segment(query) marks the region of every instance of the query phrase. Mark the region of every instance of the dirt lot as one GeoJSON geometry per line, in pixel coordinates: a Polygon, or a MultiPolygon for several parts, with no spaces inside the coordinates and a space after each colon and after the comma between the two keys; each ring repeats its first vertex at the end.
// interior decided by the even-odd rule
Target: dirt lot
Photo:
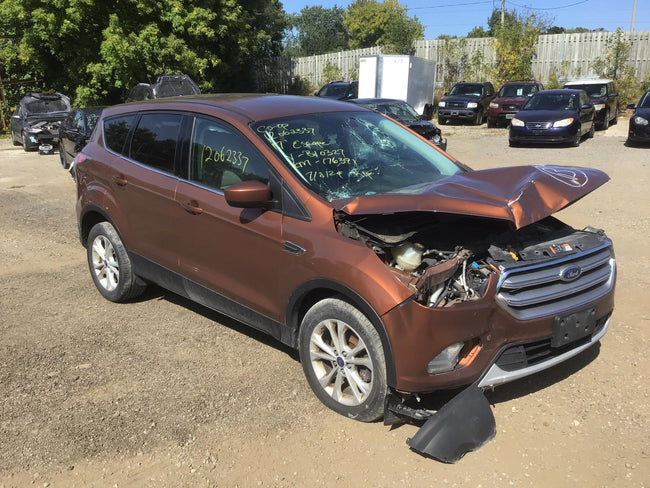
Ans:
{"type": "Polygon", "coordinates": [[[323,407],[310,392],[296,355],[275,341],[165,291],[155,288],[134,304],[114,304],[104,300],[94,288],[76,232],[74,182],[60,166],[58,155],[27,154],[4,138],[0,148],[0,487],[146,486],[289,487],[319,486],[582,487],[650,487],[650,401],[648,385],[650,311],[645,308],[650,286],[650,192],[650,148],[625,148],[626,119],[577,148],[508,148],[505,129],[443,126],[452,155],[477,169],[506,165],[544,163],[599,167],[611,176],[611,182],[558,215],[576,227],[592,225],[604,228],[615,241],[619,271],[616,308],[609,333],[595,347],[559,367],[487,393],[497,422],[497,438],[454,465],[445,465],[410,452],[404,441],[418,430],[410,424],[393,429],[379,424],[361,424],[337,415],[323,407]]]}

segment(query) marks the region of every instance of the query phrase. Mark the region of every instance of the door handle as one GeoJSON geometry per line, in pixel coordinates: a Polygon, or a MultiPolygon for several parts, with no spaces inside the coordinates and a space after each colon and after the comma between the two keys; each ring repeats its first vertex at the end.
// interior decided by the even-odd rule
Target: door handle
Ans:
{"type": "Polygon", "coordinates": [[[198,206],[198,202],[194,201],[189,201],[191,202],[185,202],[181,203],[181,206],[189,213],[194,215],[198,215],[202,213],[203,209],[202,208],[198,206]]]}
{"type": "Polygon", "coordinates": [[[115,182],[117,186],[124,187],[127,185],[128,181],[123,175],[118,175],[120,176],[113,176],[112,178],[114,182],[115,182]]]}

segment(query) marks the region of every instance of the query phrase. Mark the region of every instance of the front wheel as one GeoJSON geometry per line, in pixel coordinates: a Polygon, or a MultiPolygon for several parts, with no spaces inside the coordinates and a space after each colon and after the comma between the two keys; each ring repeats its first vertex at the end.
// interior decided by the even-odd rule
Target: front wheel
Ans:
{"type": "Polygon", "coordinates": [[[311,388],[322,403],[339,414],[361,421],[370,422],[382,418],[387,391],[385,358],[379,334],[365,315],[352,305],[338,298],[328,298],[317,303],[304,315],[299,334],[299,352],[303,369],[311,388]]]}
{"type": "Polygon", "coordinates": [[[478,126],[482,125],[483,123],[484,115],[482,109],[477,115],[474,121],[474,124],[478,126]]]}
{"type": "Polygon", "coordinates": [[[576,135],[575,137],[571,143],[571,146],[576,147],[577,147],[580,145],[581,139],[581,127],[579,127],[578,126],[576,135]]]}
{"type": "Polygon", "coordinates": [[[133,272],[132,264],[126,249],[113,225],[108,222],[102,222],[95,225],[89,233],[87,245],[87,258],[92,278],[99,292],[107,299],[114,302],[121,302],[138,296],[143,293],[146,288],[146,283],[133,272]]]}
{"type": "Polygon", "coordinates": [[[609,109],[607,109],[605,115],[604,120],[601,127],[603,129],[601,130],[606,130],[609,128],[610,122],[610,113],[609,109]]]}
{"type": "Polygon", "coordinates": [[[444,117],[439,115],[438,117],[438,121],[440,125],[446,125],[448,119],[444,117]]]}
{"type": "Polygon", "coordinates": [[[60,160],[61,164],[64,169],[69,169],[69,164],[67,161],[65,150],[61,141],[59,144],[59,150],[60,160]]]}

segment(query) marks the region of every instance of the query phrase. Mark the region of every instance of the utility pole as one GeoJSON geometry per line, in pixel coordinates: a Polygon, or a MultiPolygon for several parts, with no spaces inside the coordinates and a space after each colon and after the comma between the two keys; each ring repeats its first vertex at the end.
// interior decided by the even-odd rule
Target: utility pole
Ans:
{"type": "Polygon", "coordinates": [[[634,0],[633,5],[632,15],[630,32],[632,37],[634,33],[635,15],[636,13],[637,0],[634,0]]]}
{"type": "MultiPolygon", "coordinates": [[[[505,17],[505,0],[502,0],[501,3],[501,25],[503,28],[505,17]]],[[[635,2],[635,6],[636,4],[636,0],[634,0],[635,2]]]]}

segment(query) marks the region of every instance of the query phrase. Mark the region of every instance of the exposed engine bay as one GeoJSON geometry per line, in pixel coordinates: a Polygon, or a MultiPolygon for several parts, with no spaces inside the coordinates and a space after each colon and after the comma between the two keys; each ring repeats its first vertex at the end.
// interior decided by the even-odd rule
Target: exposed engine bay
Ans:
{"type": "Polygon", "coordinates": [[[517,230],[509,222],[497,220],[428,212],[351,216],[339,211],[336,215],[337,228],[342,235],[358,240],[368,245],[405,285],[413,291],[418,302],[429,307],[445,307],[461,302],[479,299],[485,294],[490,276],[514,267],[551,260],[595,247],[603,243],[606,238],[603,231],[591,228],[576,230],[553,217],[549,217],[517,230]]]}

